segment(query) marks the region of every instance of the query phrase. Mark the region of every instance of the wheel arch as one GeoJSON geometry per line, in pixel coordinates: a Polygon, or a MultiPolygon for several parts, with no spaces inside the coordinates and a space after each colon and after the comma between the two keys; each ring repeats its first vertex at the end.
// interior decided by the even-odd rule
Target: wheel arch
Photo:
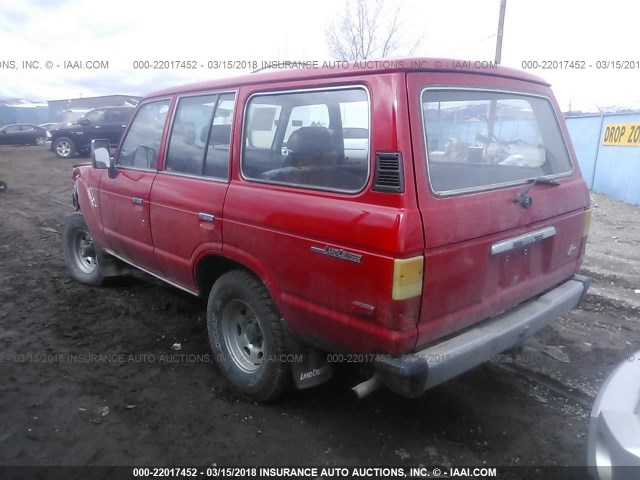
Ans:
{"type": "Polygon", "coordinates": [[[211,288],[217,279],[224,274],[235,269],[243,269],[248,271],[257,277],[267,290],[278,310],[280,310],[280,291],[273,279],[266,269],[256,258],[244,251],[237,249],[226,248],[224,253],[216,252],[203,252],[198,258],[195,263],[194,276],[195,283],[199,296],[204,297],[208,295],[211,288]]]}

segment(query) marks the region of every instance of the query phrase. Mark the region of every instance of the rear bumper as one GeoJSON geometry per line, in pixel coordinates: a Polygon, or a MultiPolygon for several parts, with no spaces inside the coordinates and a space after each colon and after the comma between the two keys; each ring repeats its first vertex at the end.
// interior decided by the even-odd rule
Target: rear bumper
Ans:
{"type": "Polygon", "coordinates": [[[584,276],[574,275],[571,279],[561,284],[552,290],[519,305],[511,310],[477,325],[439,343],[419,351],[398,357],[381,355],[376,357],[375,368],[382,382],[392,390],[400,394],[411,397],[418,396],[428,389],[440,384],[488,360],[492,357],[510,348],[518,345],[547,325],[579,304],[589,288],[590,280],[584,276]]]}

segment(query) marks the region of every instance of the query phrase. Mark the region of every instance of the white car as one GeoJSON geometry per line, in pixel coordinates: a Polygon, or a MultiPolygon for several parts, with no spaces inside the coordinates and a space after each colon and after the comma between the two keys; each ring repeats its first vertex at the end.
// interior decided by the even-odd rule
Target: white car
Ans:
{"type": "Polygon", "coordinates": [[[597,480],[640,480],[640,351],[629,356],[609,377],[600,389],[591,413],[588,438],[588,465],[592,477],[597,480]]]}

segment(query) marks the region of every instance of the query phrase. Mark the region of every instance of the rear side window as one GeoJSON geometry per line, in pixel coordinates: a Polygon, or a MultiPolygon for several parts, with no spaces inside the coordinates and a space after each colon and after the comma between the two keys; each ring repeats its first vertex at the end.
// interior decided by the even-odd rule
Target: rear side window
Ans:
{"type": "Polygon", "coordinates": [[[425,89],[420,96],[431,186],[434,192],[444,194],[488,189],[541,176],[565,175],[573,170],[556,116],[550,102],[544,98],[510,93],[469,90],[462,91],[425,89]]]}
{"type": "Polygon", "coordinates": [[[161,100],[163,101],[150,102],[141,106],[136,114],[132,124],[128,131],[116,160],[116,165],[145,169],[155,169],[157,165],[157,157],[160,145],[162,134],[169,105],[169,100],[161,100]]]}
{"type": "Polygon", "coordinates": [[[214,94],[205,96],[184,97],[179,100],[173,124],[167,156],[166,165],[167,171],[199,176],[205,176],[223,179],[228,178],[229,150],[234,99],[234,94],[214,94]]]}
{"type": "Polygon", "coordinates": [[[367,92],[362,88],[346,88],[322,91],[288,92],[254,96],[249,100],[245,116],[245,125],[242,142],[242,172],[246,179],[297,186],[295,187],[355,192],[361,190],[367,181],[369,169],[369,120],[370,112],[367,92]]]}

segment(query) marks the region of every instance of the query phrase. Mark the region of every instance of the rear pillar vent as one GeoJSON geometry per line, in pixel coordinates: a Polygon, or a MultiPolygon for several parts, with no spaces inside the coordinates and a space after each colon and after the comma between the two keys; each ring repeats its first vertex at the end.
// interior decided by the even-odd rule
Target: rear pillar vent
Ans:
{"type": "Polygon", "coordinates": [[[374,182],[373,190],[383,192],[404,193],[404,182],[402,156],[400,152],[376,152],[376,158],[374,182]]]}

